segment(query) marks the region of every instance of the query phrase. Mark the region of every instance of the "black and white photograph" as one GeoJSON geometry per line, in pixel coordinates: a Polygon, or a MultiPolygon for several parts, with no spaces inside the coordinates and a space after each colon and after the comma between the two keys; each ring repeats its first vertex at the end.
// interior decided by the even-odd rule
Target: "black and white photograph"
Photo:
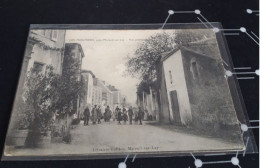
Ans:
{"type": "Polygon", "coordinates": [[[129,29],[116,30],[108,29],[31,29],[28,37],[21,70],[4,149],[4,156],[55,156],[80,155],[84,156],[134,154],[160,154],[216,152],[225,152],[243,150],[244,144],[242,134],[225,72],[224,64],[215,31],[210,28],[184,28],[182,29],[141,29],[137,30],[129,29]]]}

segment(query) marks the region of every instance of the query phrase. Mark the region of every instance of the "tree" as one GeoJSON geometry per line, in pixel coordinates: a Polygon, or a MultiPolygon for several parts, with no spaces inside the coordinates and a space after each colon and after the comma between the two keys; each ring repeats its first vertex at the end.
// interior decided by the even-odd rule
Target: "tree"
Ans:
{"type": "Polygon", "coordinates": [[[156,62],[163,53],[169,52],[173,49],[178,45],[185,45],[201,40],[210,38],[214,36],[213,30],[209,29],[201,29],[195,30],[185,29],[180,30],[176,30],[175,32],[171,33],[163,31],[152,36],[147,39],[142,43],[138,47],[132,57],[127,56],[127,61],[126,66],[127,68],[126,73],[133,77],[139,78],[143,81],[147,81],[147,83],[153,82],[157,80],[156,71],[156,62]]]}
{"type": "Polygon", "coordinates": [[[53,93],[55,96],[55,102],[52,106],[52,109],[57,112],[56,113],[58,118],[62,118],[68,114],[69,116],[76,113],[75,109],[75,102],[79,97],[83,97],[85,92],[84,91],[83,87],[84,87],[83,81],[81,81],[80,70],[80,62],[76,59],[72,57],[66,55],[66,59],[64,61],[62,75],[58,77],[60,78],[54,83],[55,91],[54,89],[53,93]]]}
{"type": "Polygon", "coordinates": [[[153,81],[156,80],[156,62],[162,53],[169,51],[174,48],[173,47],[174,42],[173,33],[172,35],[165,32],[161,32],[163,33],[158,33],[153,36],[150,37],[138,46],[137,50],[135,52],[133,57],[127,57],[128,60],[126,64],[127,68],[126,72],[133,77],[136,77],[141,79],[142,80],[149,80],[153,81]]]}
{"type": "Polygon", "coordinates": [[[214,34],[213,30],[209,29],[199,29],[195,30],[187,29],[183,29],[179,30],[176,30],[176,36],[174,38],[174,42],[178,45],[185,45],[193,42],[200,41],[204,39],[212,38],[214,35],[214,34]]]}
{"type": "MultiPolygon", "coordinates": [[[[64,70],[62,75],[54,74],[52,66],[47,66],[45,72],[45,73],[29,71],[25,84],[25,90],[24,94],[25,100],[24,106],[30,108],[24,108],[29,109],[30,115],[28,116],[33,116],[30,122],[29,127],[30,132],[29,133],[26,141],[26,145],[32,147],[37,146],[40,136],[46,134],[47,130],[48,132],[52,126],[54,114],[58,119],[63,119],[75,113],[77,111],[74,111],[75,100],[82,96],[83,92],[82,93],[83,84],[80,78],[79,70],[79,66],[78,62],[72,59],[69,59],[69,66],[65,66],[64,70]]],[[[61,136],[68,136],[68,134],[65,134],[61,136]]],[[[28,110],[27,111],[22,113],[27,114],[28,110]]],[[[69,127],[67,133],[69,133],[69,127]]]]}
{"type": "Polygon", "coordinates": [[[138,47],[134,53],[132,57],[127,56],[126,68],[127,66],[126,73],[132,77],[139,78],[141,81],[137,88],[137,94],[142,100],[142,92],[149,93],[149,87],[153,88],[156,90],[158,90],[156,83],[157,79],[156,66],[158,60],[163,54],[171,51],[177,46],[187,46],[193,42],[202,41],[214,37],[214,32],[210,29],[198,29],[194,30],[188,29],[182,29],[180,30],[176,30],[171,33],[163,31],[152,36],[147,39],[142,43],[138,47]]]}
{"type": "Polygon", "coordinates": [[[77,112],[78,107],[77,101],[78,101],[83,98],[84,95],[86,94],[84,90],[84,84],[80,73],[81,67],[80,69],[81,64],[80,60],[74,57],[72,57],[70,53],[65,52],[65,56],[63,64],[63,69],[62,74],[54,84],[55,90],[54,89],[53,93],[55,96],[54,102],[56,102],[52,104],[52,109],[55,113],[56,119],[57,117],[57,121],[56,123],[58,127],[54,127],[53,131],[52,132],[52,137],[61,137],[64,142],[68,143],[71,141],[70,128],[70,124],[75,123],[79,123],[80,121],[79,117],[71,122],[70,123],[69,117],[77,112]],[[60,127],[58,126],[62,124],[63,128],[62,130],[58,128],[60,127]],[[64,121],[66,122],[61,122],[64,121]]]}
{"type": "Polygon", "coordinates": [[[27,121],[29,124],[29,129],[30,131],[26,140],[26,146],[33,147],[37,146],[40,136],[45,134],[50,128],[54,111],[52,111],[52,106],[54,98],[55,100],[55,95],[51,93],[53,93],[55,89],[54,84],[58,81],[58,76],[53,73],[53,67],[47,65],[45,73],[30,71],[27,76],[25,84],[24,99],[25,97],[24,108],[26,111],[21,112],[31,117],[27,121]]]}

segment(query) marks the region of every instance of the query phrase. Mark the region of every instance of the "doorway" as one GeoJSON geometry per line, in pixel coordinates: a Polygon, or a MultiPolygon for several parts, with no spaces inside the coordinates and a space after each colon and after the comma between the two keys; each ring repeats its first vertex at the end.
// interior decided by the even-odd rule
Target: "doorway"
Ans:
{"type": "Polygon", "coordinates": [[[171,107],[173,115],[173,122],[177,124],[180,124],[181,123],[181,119],[180,115],[179,106],[177,95],[177,91],[175,89],[174,91],[170,91],[171,107]]]}

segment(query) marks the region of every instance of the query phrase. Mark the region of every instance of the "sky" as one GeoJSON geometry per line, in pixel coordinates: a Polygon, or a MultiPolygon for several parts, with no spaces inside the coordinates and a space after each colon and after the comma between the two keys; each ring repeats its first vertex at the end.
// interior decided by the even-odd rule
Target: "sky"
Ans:
{"type": "Polygon", "coordinates": [[[139,44],[149,37],[162,30],[66,30],[66,43],[80,43],[82,47],[85,56],[82,61],[82,69],[91,70],[95,75],[95,76],[101,80],[103,80],[107,83],[113,85],[121,91],[122,95],[126,95],[126,101],[134,105],[136,101],[136,86],[139,82],[138,78],[134,78],[125,75],[126,68],[125,64],[127,60],[126,57],[128,56],[132,57],[139,44]]]}

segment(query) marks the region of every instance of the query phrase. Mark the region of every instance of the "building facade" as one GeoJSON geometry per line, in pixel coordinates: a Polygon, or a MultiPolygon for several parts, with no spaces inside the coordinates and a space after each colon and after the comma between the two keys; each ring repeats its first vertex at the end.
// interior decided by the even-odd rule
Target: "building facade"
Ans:
{"type": "Polygon", "coordinates": [[[93,81],[92,97],[92,107],[94,107],[94,105],[101,106],[102,104],[102,89],[99,85],[98,87],[98,79],[96,78],[94,78],[93,81]]]}
{"type": "Polygon", "coordinates": [[[102,87],[102,104],[101,104],[104,109],[107,105],[108,106],[112,109],[113,109],[113,93],[106,84],[105,81],[100,81],[102,80],[97,79],[97,84],[101,89],[102,87]]]}
{"type": "Polygon", "coordinates": [[[53,69],[55,73],[60,74],[62,73],[62,69],[64,50],[65,34],[65,30],[51,30],[45,29],[47,30],[32,30],[30,35],[29,38],[30,41],[35,41],[33,46],[28,64],[27,71],[45,71],[47,65],[51,65],[54,69],[53,69]]]}
{"type": "Polygon", "coordinates": [[[115,89],[115,86],[109,85],[108,87],[111,92],[112,92],[113,100],[113,104],[114,110],[118,105],[120,107],[121,106],[122,98],[120,90],[119,91],[116,87],[115,89]]]}
{"type": "MultiPolygon", "coordinates": [[[[37,73],[45,73],[46,66],[52,66],[54,73],[58,74],[62,74],[62,69],[64,56],[65,38],[66,30],[58,30],[47,29],[43,30],[31,30],[28,37],[24,58],[21,70],[19,82],[15,99],[15,102],[23,101],[24,84],[29,71],[33,71],[37,73]]],[[[14,109],[18,109],[18,105],[16,105],[20,103],[14,103],[14,109]]],[[[10,127],[12,130],[12,124],[15,122],[10,122],[10,127]]],[[[13,120],[16,121],[16,115],[14,115],[13,120]]],[[[14,113],[19,110],[13,110],[14,113]]]]}
{"type": "MultiPolygon", "coordinates": [[[[68,75],[70,76],[70,80],[74,80],[79,81],[81,80],[81,72],[82,58],[84,57],[84,53],[82,48],[80,44],[76,43],[66,43],[65,46],[64,58],[63,67],[62,71],[63,75],[68,75]]],[[[75,95],[75,97],[73,101],[72,110],[75,116],[79,118],[81,113],[82,113],[81,109],[81,105],[80,94],[79,96],[76,92],[75,95]]]]}
{"type": "Polygon", "coordinates": [[[82,70],[81,73],[81,80],[83,83],[83,87],[84,85],[83,89],[84,94],[81,100],[81,112],[83,112],[87,105],[91,111],[91,108],[93,103],[92,100],[93,94],[92,96],[93,92],[93,81],[95,77],[95,75],[90,71],[86,70],[82,70]]]}
{"type": "Polygon", "coordinates": [[[199,127],[211,126],[216,128],[216,125],[236,125],[238,122],[232,119],[236,115],[227,82],[224,76],[225,76],[224,68],[218,52],[210,52],[206,55],[207,51],[203,52],[194,49],[201,47],[198,45],[189,48],[184,46],[179,46],[166,55],[160,58],[159,68],[157,70],[159,78],[158,80],[160,99],[160,104],[159,117],[161,122],[187,126],[191,125],[199,127]]]}

